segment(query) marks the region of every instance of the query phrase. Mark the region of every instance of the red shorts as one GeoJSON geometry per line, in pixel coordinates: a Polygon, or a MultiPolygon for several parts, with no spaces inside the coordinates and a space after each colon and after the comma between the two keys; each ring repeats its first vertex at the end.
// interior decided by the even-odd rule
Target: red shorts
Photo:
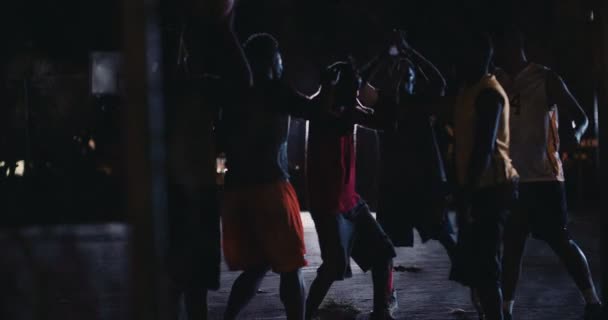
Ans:
{"type": "Polygon", "coordinates": [[[276,272],[292,272],[308,264],[304,257],[306,252],[305,248],[303,227],[301,219],[299,203],[295,192],[289,181],[279,181],[270,184],[232,189],[225,193],[222,215],[223,243],[224,256],[230,270],[246,270],[254,267],[269,266],[276,272]]]}

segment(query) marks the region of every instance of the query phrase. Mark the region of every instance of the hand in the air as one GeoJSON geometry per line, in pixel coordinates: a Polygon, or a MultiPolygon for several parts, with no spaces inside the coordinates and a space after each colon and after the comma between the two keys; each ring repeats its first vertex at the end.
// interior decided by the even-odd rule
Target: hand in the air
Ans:
{"type": "Polygon", "coordinates": [[[340,114],[349,109],[356,108],[356,97],[361,83],[361,79],[357,73],[352,63],[341,61],[328,66],[323,72],[321,76],[322,86],[331,86],[335,87],[335,99],[334,112],[340,114]]]}
{"type": "Polygon", "coordinates": [[[401,30],[395,30],[393,34],[394,40],[395,45],[401,55],[408,57],[412,54],[412,48],[406,39],[406,35],[405,31],[401,30]]]}
{"type": "Polygon", "coordinates": [[[346,64],[346,62],[336,62],[324,69],[321,74],[321,84],[324,86],[330,85],[331,86],[335,86],[340,82],[341,74],[341,70],[342,66],[346,64]]]}

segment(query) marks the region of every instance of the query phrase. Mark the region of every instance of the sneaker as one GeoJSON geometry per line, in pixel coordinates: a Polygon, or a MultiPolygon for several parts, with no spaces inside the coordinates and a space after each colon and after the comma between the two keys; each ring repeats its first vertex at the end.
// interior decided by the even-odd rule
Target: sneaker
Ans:
{"type": "Polygon", "coordinates": [[[399,306],[398,304],[397,293],[396,289],[393,289],[391,294],[388,297],[387,306],[388,304],[388,311],[391,313],[389,314],[394,314],[397,310],[399,306]]]}
{"type": "Polygon", "coordinates": [[[587,304],[585,308],[584,319],[585,320],[598,320],[602,319],[602,305],[600,304],[587,304]]]}
{"type": "Polygon", "coordinates": [[[477,313],[478,314],[479,320],[485,320],[485,315],[482,308],[480,298],[478,293],[476,289],[471,289],[470,293],[471,295],[471,302],[477,313]]]}
{"type": "Polygon", "coordinates": [[[386,310],[385,312],[380,313],[372,312],[369,317],[369,320],[396,320],[396,318],[394,318],[390,312],[391,311],[386,310]]]}

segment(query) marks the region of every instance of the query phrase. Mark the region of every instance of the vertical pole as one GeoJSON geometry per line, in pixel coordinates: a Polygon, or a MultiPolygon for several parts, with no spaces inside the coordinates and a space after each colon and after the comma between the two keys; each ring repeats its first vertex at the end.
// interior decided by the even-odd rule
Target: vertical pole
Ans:
{"type": "MultiPolygon", "coordinates": [[[[25,151],[23,174],[28,176],[31,175],[29,171],[34,167],[32,155],[32,147],[33,147],[30,130],[32,125],[31,121],[30,90],[30,79],[24,79],[23,82],[24,106],[25,110],[25,137],[26,153],[25,151]]],[[[11,163],[8,167],[15,168],[15,163],[11,163]]],[[[14,168],[12,173],[14,174],[14,168]]]]}
{"type": "Polygon", "coordinates": [[[131,319],[152,320],[167,319],[168,288],[162,277],[164,268],[164,253],[166,217],[166,193],[164,112],[162,90],[161,35],[159,22],[160,0],[126,0],[123,5],[124,15],[124,43],[127,91],[126,104],[123,111],[124,139],[126,159],[127,215],[131,228],[131,285],[133,297],[131,315],[131,319]]]}
{"type": "Polygon", "coordinates": [[[607,252],[608,247],[606,231],[608,226],[606,207],[608,207],[608,169],[608,38],[608,5],[606,1],[598,0],[595,7],[595,14],[598,19],[597,24],[599,29],[599,33],[597,46],[601,47],[600,52],[599,66],[601,75],[598,88],[599,92],[599,124],[600,160],[601,188],[600,206],[601,231],[601,270],[603,302],[605,307],[607,302],[608,282],[608,276],[606,276],[607,252]]]}

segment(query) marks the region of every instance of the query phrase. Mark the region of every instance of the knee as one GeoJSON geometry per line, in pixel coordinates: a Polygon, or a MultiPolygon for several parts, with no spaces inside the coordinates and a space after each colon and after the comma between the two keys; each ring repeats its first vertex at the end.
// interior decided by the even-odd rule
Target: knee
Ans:
{"type": "Polygon", "coordinates": [[[291,297],[295,296],[302,291],[303,285],[303,281],[301,271],[299,268],[297,271],[282,273],[280,275],[280,297],[281,301],[285,302],[291,297]]]}
{"type": "Polygon", "coordinates": [[[505,239],[503,247],[503,263],[519,263],[522,259],[526,244],[525,237],[524,240],[519,243],[515,243],[510,239],[505,239]]]}
{"type": "Polygon", "coordinates": [[[284,272],[280,273],[281,282],[282,281],[288,281],[286,282],[298,280],[301,278],[301,269],[297,269],[297,270],[289,272],[284,272]]]}
{"type": "Polygon", "coordinates": [[[486,286],[493,287],[500,283],[502,272],[502,267],[500,258],[496,256],[491,256],[490,255],[483,257],[478,257],[474,263],[476,265],[473,269],[474,273],[481,281],[480,283],[486,286]]]}
{"type": "Polygon", "coordinates": [[[380,271],[384,272],[385,270],[387,273],[393,264],[393,259],[391,258],[387,258],[383,257],[376,260],[372,266],[372,271],[380,271]]]}
{"type": "Polygon", "coordinates": [[[317,271],[317,279],[321,279],[325,281],[330,281],[343,280],[344,278],[349,276],[348,265],[339,261],[335,261],[333,260],[327,260],[323,262],[317,271]]]}
{"type": "Polygon", "coordinates": [[[270,267],[266,266],[261,266],[259,267],[255,267],[244,271],[241,276],[244,279],[250,279],[254,281],[264,277],[270,270],[270,267]]]}

